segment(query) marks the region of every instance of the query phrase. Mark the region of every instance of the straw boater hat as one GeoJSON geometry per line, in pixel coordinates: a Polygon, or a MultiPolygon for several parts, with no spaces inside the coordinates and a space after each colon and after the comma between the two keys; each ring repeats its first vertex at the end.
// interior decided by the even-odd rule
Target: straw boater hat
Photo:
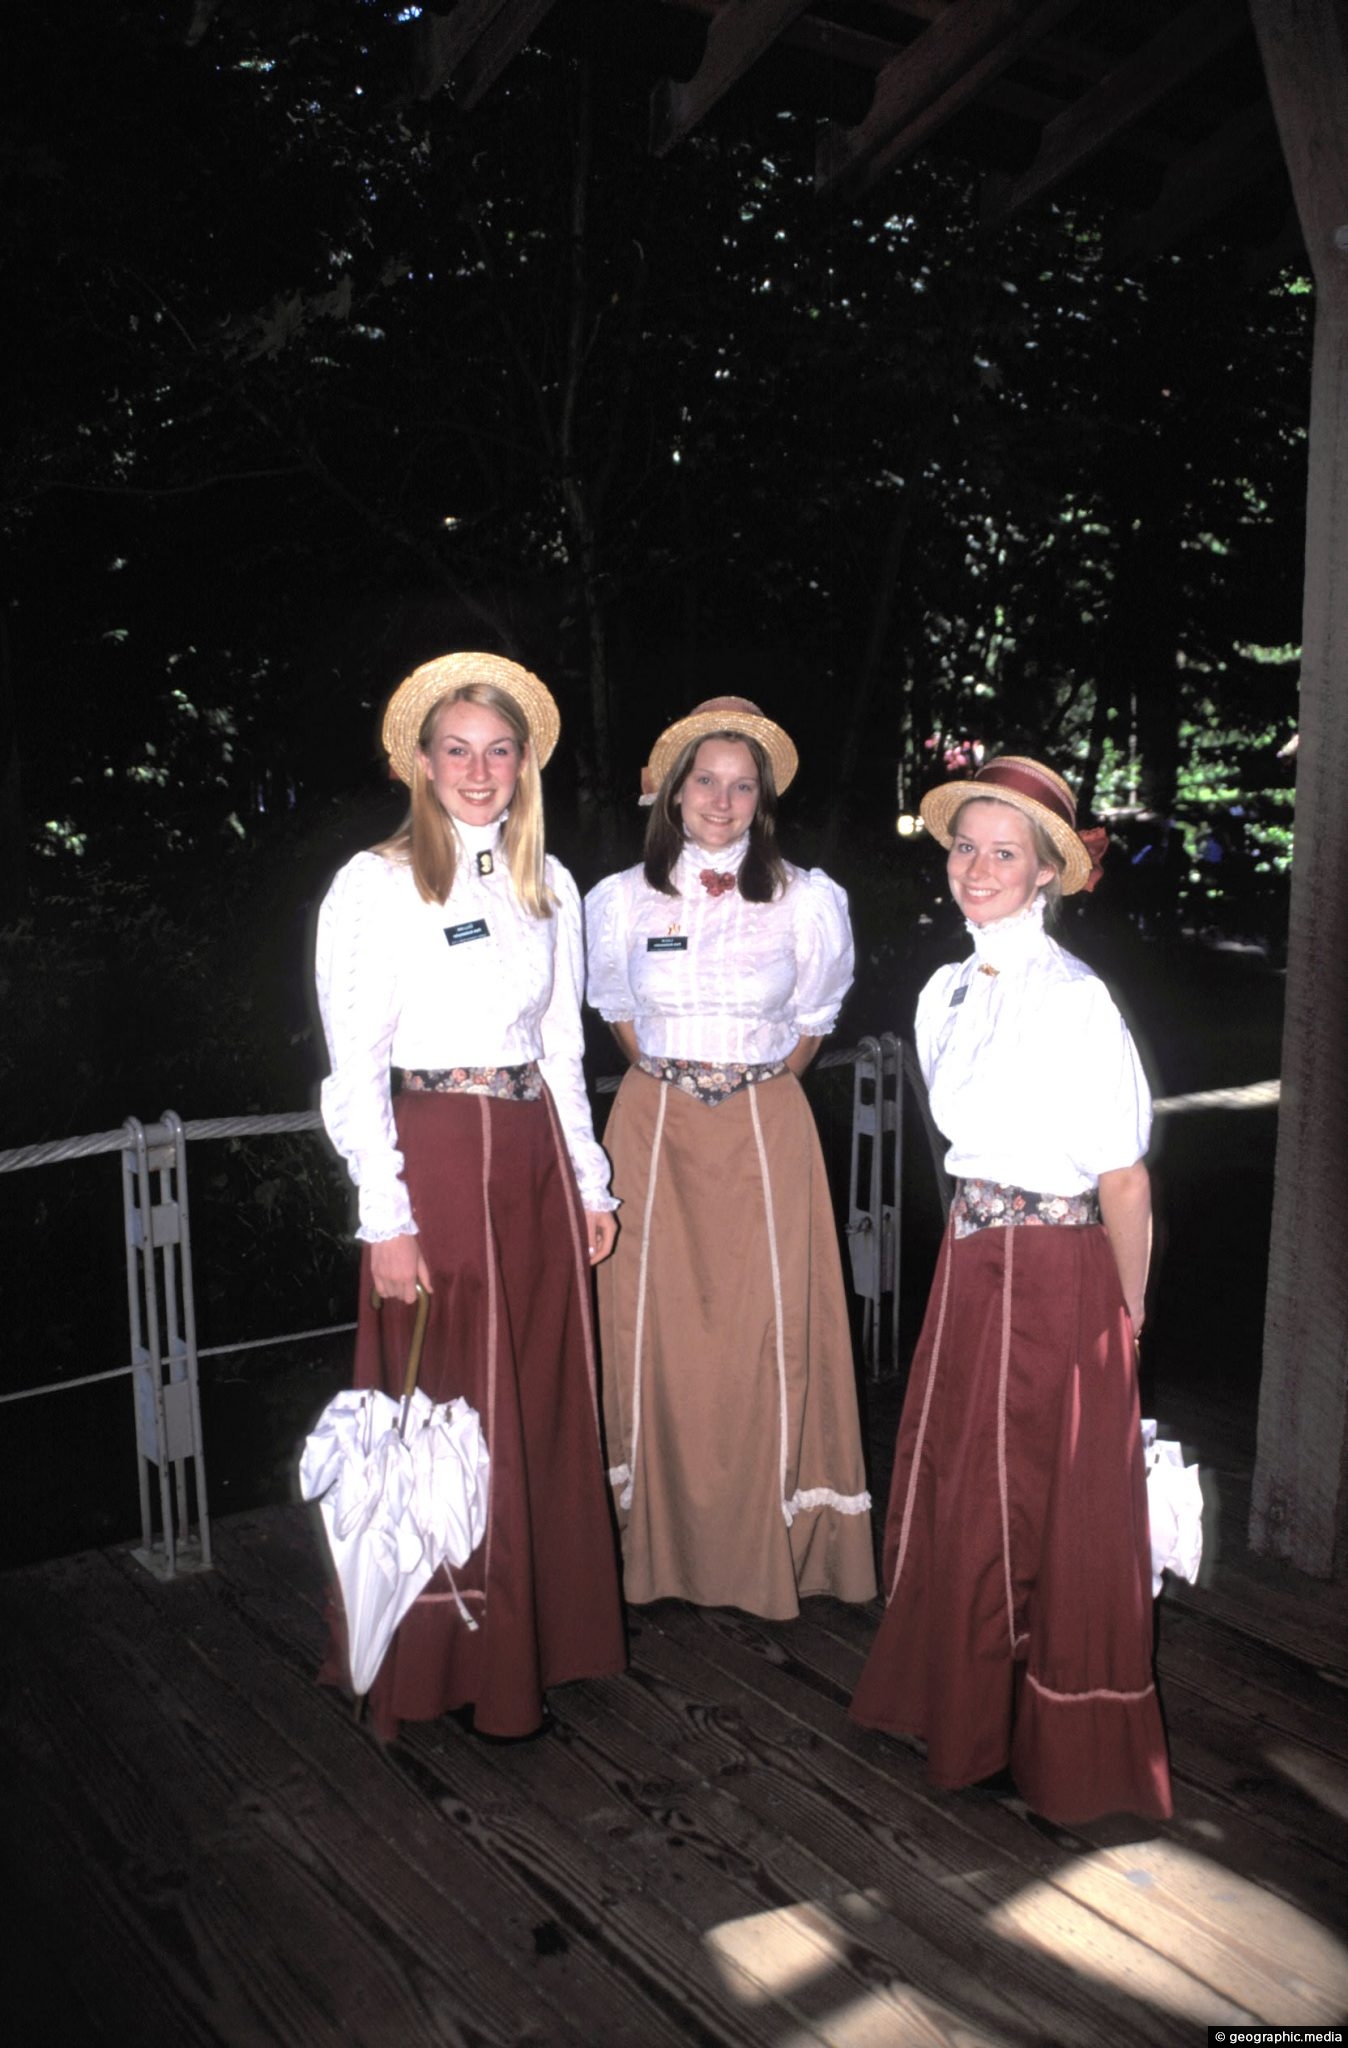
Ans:
{"type": "Polygon", "coordinates": [[[394,773],[410,787],[420,731],[429,710],[441,699],[470,684],[489,684],[514,699],[525,719],[537,764],[541,770],[555,749],[560,729],[559,711],[550,692],[538,678],[518,664],[498,655],[473,651],[449,653],[419,666],[398,686],[385,711],[381,738],[394,773]]]}
{"type": "Polygon", "coordinates": [[[925,828],[947,849],[952,843],[952,824],[962,806],[975,797],[989,798],[1009,805],[1040,824],[1065,862],[1061,886],[1065,895],[1094,887],[1107,841],[1103,828],[1077,829],[1075,798],[1068,784],[1054,771],[1027,757],[1002,756],[984,763],[970,779],[944,784],[924,795],[919,808],[925,828]]]}
{"type": "Polygon", "coordinates": [[[642,777],[642,803],[653,802],[684,746],[711,735],[731,731],[757,741],[770,761],[778,794],[786,789],[798,770],[797,749],[783,729],[767,717],[749,700],[736,696],[723,696],[704,701],[688,715],[670,725],[655,742],[642,777]]]}

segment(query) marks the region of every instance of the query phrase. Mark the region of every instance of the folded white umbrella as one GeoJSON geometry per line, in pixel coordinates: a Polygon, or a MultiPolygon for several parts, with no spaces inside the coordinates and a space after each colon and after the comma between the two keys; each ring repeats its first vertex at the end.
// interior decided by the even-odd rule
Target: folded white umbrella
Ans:
{"type": "Polygon", "coordinates": [[[300,1469],[301,1491],[306,1499],[318,1499],[346,1616],[352,1686],[358,1697],[368,1692],[399,1622],[433,1575],[436,1563],[411,1511],[416,1489],[413,1446],[398,1434],[398,1403],[379,1392],[341,1394],[329,1403],[305,1446],[300,1469]]]}
{"type": "Polygon", "coordinates": [[[345,1391],[328,1403],[306,1441],[298,1469],[302,1496],[319,1504],[346,1615],[352,1686],[358,1700],[369,1691],[399,1623],[440,1566],[465,1564],[485,1533],[490,1463],[477,1412],[463,1399],[436,1405],[414,1387],[430,1299],[421,1289],[403,1402],[377,1391],[345,1391]]]}
{"type": "Polygon", "coordinates": [[[1160,1594],[1164,1570],[1170,1570],[1190,1583],[1196,1582],[1202,1555],[1202,1497],[1198,1464],[1185,1465],[1180,1443],[1158,1440],[1155,1420],[1142,1420],[1151,1544],[1154,1598],[1160,1594]]]}

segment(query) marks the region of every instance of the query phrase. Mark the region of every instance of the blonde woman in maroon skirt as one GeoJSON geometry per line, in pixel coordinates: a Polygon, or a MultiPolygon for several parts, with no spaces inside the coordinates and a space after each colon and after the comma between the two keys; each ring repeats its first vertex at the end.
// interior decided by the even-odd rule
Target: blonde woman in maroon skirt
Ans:
{"type": "Polygon", "coordinates": [[[657,739],[644,780],[652,805],[644,862],[599,884],[586,900],[590,996],[630,1060],[605,1134],[624,1217],[618,1251],[600,1275],[601,1347],[609,1474],[622,1537],[626,1598],[639,1604],[670,1596],[775,1618],[793,1618],[806,1594],[867,1601],[876,1587],[851,1343],[834,1218],[813,1116],[798,1079],[832,1025],[852,977],[853,947],[844,894],[827,876],[783,861],[775,842],[776,797],[796,772],[797,752],[785,732],[745,699],[720,697],[698,707],[657,739]]]}
{"type": "MultiPolygon", "coordinates": [[[[540,771],[558,739],[557,707],[543,683],[515,663],[484,653],[455,653],[423,665],[404,681],[389,703],[382,734],[392,771],[411,788],[410,816],[392,840],[357,856],[339,872],[319,913],[317,983],[332,1072],[321,1090],[324,1124],[359,1188],[361,1277],[355,1384],[401,1392],[418,1281],[432,1294],[420,1383],[436,1402],[462,1395],[480,1412],[491,1462],[487,1536],[455,1582],[478,1629],[433,1585],[402,1622],[369,1696],[375,1732],[391,1740],[400,1723],[470,1706],[479,1732],[520,1737],[538,1729],[550,1685],[620,1671],[625,1657],[616,1557],[601,1460],[589,1269],[611,1251],[615,1228],[607,1162],[595,1141],[581,1070],[582,927],[574,881],[544,850],[540,771]]],[[[323,1678],[348,1682],[339,1616],[323,1678]]]]}
{"type": "Polygon", "coordinates": [[[1153,1675],[1151,1569],[1136,1367],[1150,1249],[1149,1091],[1128,1030],[1099,978],[1045,934],[1044,915],[1060,895],[1091,886],[1104,835],[1079,834],[1069,785],[1036,761],[1006,755],[926,796],[923,821],[948,852],[949,887],[975,945],[972,957],[933,976],[919,997],[915,1043],[957,1190],[902,1413],[884,1544],[885,1613],[850,1710],[867,1727],[925,1740],[931,1781],[955,1789],[1009,1771],[1026,1803],[1049,1820],[1070,1825],[1119,1811],[1159,1820],[1172,1812],[1168,1762],[1153,1675]]]}

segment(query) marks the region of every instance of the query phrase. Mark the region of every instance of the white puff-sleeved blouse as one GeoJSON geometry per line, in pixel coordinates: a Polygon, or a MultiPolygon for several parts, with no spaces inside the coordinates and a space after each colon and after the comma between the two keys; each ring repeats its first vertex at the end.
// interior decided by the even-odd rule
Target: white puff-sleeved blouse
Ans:
{"type": "MultiPolygon", "coordinates": [[[[555,901],[551,918],[533,918],[519,901],[503,856],[488,876],[479,875],[471,857],[460,858],[453,889],[443,905],[423,902],[409,866],[366,851],[340,869],[320,909],[315,978],[332,1071],[320,1091],[323,1122],[359,1190],[359,1238],[378,1241],[417,1230],[412,1204],[404,1181],[391,1104],[390,1068],[445,1069],[456,1066],[514,1066],[537,1060],[555,1101],[584,1209],[612,1210],[608,1164],[596,1141],[582,1073],[582,921],[579,894],[569,873],[549,856],[544,871],[555,901]]],[[[463,827],[466,855],[495,839],[495,829],[463,827]]]]}
{"type": "Polygon", "coordinates": [[[984,928],[969,926],[975,954],[934,974],[919,996],[914,1040],[936,1125],[951,1142],[944,1162],[951,1175],[1016,1185],[1045,1194],[1074,1195],[1094,1189],[1102,1173],[1133,1165],[1147,1150],[1152,1120],[1151,1093],[1130,1033],[1104,984],[1087,966],[1044,933],[1041,898],[1018,916],[984,928]]]}
{"type": "Polygon", "coordinates": [[[822,1037],[832,1029],[855,968],[846,895],[825,873],[787,865],[788,887],[765,905],[746,901],[736,889],[712,896],[699,878],[703,869],[736,874],[747,849],[747,838],[711,854],[687,845],[670,874],[676,894],[668,897],[650,888],[639,865],[604,879],[586,898],[589,1003],[609,1022],[632,1022],[640,1051],[647,1057],[758,1064],[783,1061],[802,1036],[822,1037]]]}

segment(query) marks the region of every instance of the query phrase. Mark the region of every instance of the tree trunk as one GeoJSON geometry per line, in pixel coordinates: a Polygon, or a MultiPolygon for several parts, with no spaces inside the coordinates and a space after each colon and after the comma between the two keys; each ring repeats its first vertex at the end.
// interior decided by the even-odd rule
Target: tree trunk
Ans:
{"type": "Polygon", "coordinates": [[[1348,642],[1348,87],[1348,20],[1339,0],[1251,0],[1251,11],[1317,288],[1310,427],[1300,729],[1281,1098],[1258,1438],[1250,1535],[1251,1545],[1325,1578],[1348,1570],[1348,1371],[1348,1033],[1348,691],[1343,684],[1348,642]]]}
{"type": "MultiPolygon", "coordinates": [[[[854,789],[864,742],[868,750],[877,744],[872,721],[876,682],[882,665],[891,627],[902,561],[917,505],[923,462],[918,460],[898,497],[879,568],[867,642],[840,753],[837,779],[824,846],[824,859],[829,862],[836,852],[847,794],[854,789]]],[[[881,743],[881,753],[890,758],[899,754],[899,711],[887,740],[881,743]]]]}
{"type": "Polygon", "coordinates": [[[10,642],[7,622],[0,616],[0,925],[23,915],[27,908],[27,850],[25,821],[22,803],[16,693],[13,686],[10,642]]]}

